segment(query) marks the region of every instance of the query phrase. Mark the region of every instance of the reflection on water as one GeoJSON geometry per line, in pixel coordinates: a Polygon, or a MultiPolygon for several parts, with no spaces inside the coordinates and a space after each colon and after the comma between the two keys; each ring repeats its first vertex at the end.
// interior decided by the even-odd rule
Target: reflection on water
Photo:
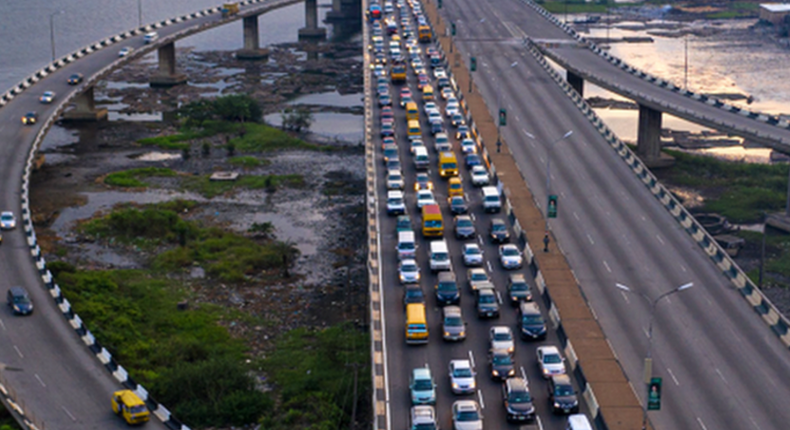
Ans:
{"type": "Polygon", "coordinates": [[[288,103],[291,104],[319,105],[326,106],[351,107],[362,107],[364,103],[362,94],[357,93],[353,94],[341,95],[336,91],[328,92],[304,95],[296,98],[288,103]]]}
{"type": "MultiPolygon", "coordinates": [[[[310,127],[310,132],[331,138],[335,138],[347,142],[358,142],[363,140],[363,116],[354,114],[345,113],[323,112],[313,113],[313,122],[310,127]]],[[[282,113],[275,113],[264,116],[264,121],[268,124],[279,128],[282,124],[282,113]]]]}
{"type": "Polygon", "coordinates": [[[771,159],[772,149],[766,148],[746,148],[739,146],[732,146],[734,147],[718,148],[712,148],[689,151],[688,152],[697,154],[714,156],[714,157],[731,161],[737,161],[753,163],[772,163],[771,159]]]}

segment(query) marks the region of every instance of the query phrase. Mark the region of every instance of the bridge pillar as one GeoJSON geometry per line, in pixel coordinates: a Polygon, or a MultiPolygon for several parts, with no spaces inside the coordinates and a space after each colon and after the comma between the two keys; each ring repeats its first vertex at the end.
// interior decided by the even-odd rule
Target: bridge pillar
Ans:
{"type": "Polygon", "coordinates": [[[573,73],[569,69],[566,74],[566,79],[568,83],[579,95],[579,96],[583,97],[583,91],[584,81],[582,77],[573,73]]]}
{"type": "Polygon", "coordinates": [[[243,26],[244,48],[236,52],[236,57],[239,59],[247,59],[251,60],[264,59],[268,58],[269,50],[260,48],[259,31],[259,15],[254,15],[243,18],[243,26]]]}
{"type": "Polygon", "coordinates": [[[105,108],[96,109],[95,104],[94,91],[94,87],[90,86],[82,93],[75,97],[73,105],[73,109],[63,113],[62,118],[65,121],[97,121],[106,119],[109,111],[105,108]]]}
{"type": "Polygon", "coordinates": [[[150,86],[155,87],[169,87],[187,82],[186,74],[177,73],[176,68],[175,47],[174,43],[169,43],[162,46],[158,50],[159,72],[150,79],[150,86]]]}
{"type": "Polygon", "coordinates": [[[667,155],[662,155],[661,150],[661,134],[662,112],[639,104],[639,123],[637,141],[637,154],[645,165],[650,168],[659,167],[666,167],[670,165],[674,162],[673,158],[667,155]]]}
{"type": "Polygon", "coordinates": [[[342,5],[342,0],[332,0],[332,8],[327,14],[325,20],[326,22],[343,21],[346,17],[342,5]]]}
{"type": "Polygon", "coordinates": [[[298,36],[300,40],[305,39],[324,39],[326,36],[326,29],[318,26],[318,19],[317,0],[305,0],[306,26],[298,30],[298,36]]]}

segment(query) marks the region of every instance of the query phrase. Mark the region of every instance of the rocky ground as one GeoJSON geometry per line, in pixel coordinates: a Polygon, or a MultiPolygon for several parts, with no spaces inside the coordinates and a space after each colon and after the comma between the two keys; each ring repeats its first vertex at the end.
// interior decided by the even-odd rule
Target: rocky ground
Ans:
{"type": "MultiPolygon", "coordinates": [[[[123,104],[122,113],[163,112],[164,121],[119,121],[55,127],[42,150],[46,161],[32,176],[31,203],[38,237],[48,261],[63,260],[85,269],[142,268],[150,256],[135,248],[96,243],[80,235],[75,228],[80,221],[111,209],[115,204],[127,202],[150,203],[179,198],[199,201],[198,207],[185,216],[209,225],[216,225],[244,234],[253,223],[272,222],[277,239],[295,243],[302,253],[287,281],[262,279],[247,285],[209,285],[200,267],[180,279],[192,288],[192,300],[232,306],[254,316],[264,317],[266,324],[251,326],[243,321],[226,321],[230,332],[247,340],[254,355],[264,355],[276,334],[301,326],[320,327],[351,320],[366,331],[367,278],[365,265],[364,192],[365,187],[364,152],[357,142],[330,142],[342,147],[333,151],[282,151],[258,155],[269,163],[246,170],[229,164],[222,138],[209,139],[213,151],[204,157],[197,143],[187,160],[178,152],[139,146],[137,139],[175,132],[171,119],[175,107],[207,95],[238,93],[250,94],[262,103],[267,113],[282,109],[285,102],[298,95],[330,91],[346,94],[360,92],[362,62],[349,54],[359,55],[358,44],[326,44],[320,60],[307,60],[296,44],[273,47],[269,62],[240,62],[227,52],[200,53],[180,50],[179,65],[189,77],[189,84],[166,89],[152,89],[144,84],[155,65],[144,58],[115,73],[97,90],[97,103],[123,104]],[[118,190],[103,184],[103,177],[112,172],[146,166],[167,167],[184,174],[208,174],[217,170],[238,171],[243,174],[304,174],[305,187],[279,189],[273,193],[262,190],[241,190],[209,199],[179,189],[174,180],[149,179],[150,188],[139,190],[118,190]]],[[[328,144],[316,136],[318,143],[328,144]]]]}

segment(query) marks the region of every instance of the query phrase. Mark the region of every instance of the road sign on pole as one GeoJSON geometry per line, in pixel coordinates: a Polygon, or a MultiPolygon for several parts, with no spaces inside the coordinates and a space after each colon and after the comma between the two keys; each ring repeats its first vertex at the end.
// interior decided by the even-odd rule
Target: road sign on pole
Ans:
{"type": "Polygon", "coordinates": [[[662,377],[652,377],[648,389],[648,399],[647,401],[648,405],[647,410],[660,410],[661,404],[661,397],[662,377]]]}
{"type": "Polygon", "coordinates": [[[456,25],[453,21],[453,23],[451,23],[451,34],[452,36],[456,36],[456,25]]]}
{"type": "Polygon", "coordinates": [[[474,72],[477,68],[477,62],[476,57],[472,56],[470,59],[470,71],[474,72]]]}
{"type": "Polygon", "coordinates": [[[441,9],[442,8],[443,0],[438,0],[438,9],[441,9]]]}
{"type": "Polygon", "coordinates": [[[507,113],[505,108],[500,108],[499,111],[499,125],[502,126],[506,126],[507,124],[507,113]]]}
{"type": "Polygon", "coordinates": [[[550,218],[556,218],[557,216],[557,210],[558,196],[556,195],[549,195],[548,200],[548,204],[547,217],[550,218]]]}

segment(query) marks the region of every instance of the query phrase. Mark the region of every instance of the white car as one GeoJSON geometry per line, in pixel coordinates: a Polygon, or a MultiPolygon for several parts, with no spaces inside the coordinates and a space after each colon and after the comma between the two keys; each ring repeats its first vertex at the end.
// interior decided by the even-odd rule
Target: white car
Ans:
{"type": "Polygon", "coordinates": [[[476,389],[475,373],[470,364],[470,360],[463,359],[461,360],[451,360],[449,364],[449,376],[451,384],[451,389],[454,394],[466,394],[473,393],[476,389]]]}
{"type": "Polygon", "coordinates": [[[52,91],[46,91],[40,96],[39,101],[44,104],[48,104],[53,102],[56,96],[56,93],[52,91]]]}
{"type": "Polygon", "coordinates": [[[410,429],[437,429],[439,428],[437,423],[435,409],[433,406],[427,405],[419,405],[411,407],[410,422],[410,429]]]}
{"type": "Polygon", "coordinates": [[[420,139],[413,139],[411,140],[410,141],[410,151],[413,155],[414,153],[416,148],[419,147],[425,147],[424,142],[420,139]]]}
{"type": "Polygon", "coordinates": [[[388,215],[400,215],[405,214],[405,203],[404,199],[403,192],[399,190],[392,190],[387,193],[387,201],[386,206],[388,215]]]}
{"type": "Polygon", "coordinates": [[[564,364],[564,359],[556,346],[542,346],[537,348],[537,360],[543,377],[547,379],[551,377],[551,376],[565,374],[566,372],[564,364]]]}
{"type": "Polygon", "coordinates": [[[484,260],[483,255],[483,251],[477,243],[468,243],[464,244],[463,251],[464,266],[479,266],[483,264],[484,260]]]}
{"type": "Polygon", "coordinates": [[[404,187],[404,180],[402,175],[400,171],[394,170],[389,170],[386,181],[387,189],[390,190],[402,190],[404,187]]]}
{"type": "Polygon", "coordinates": [[[429,123],[436,122],[442,123],[443,121],[441,114],[437,111],[433,110],[429,112],[428,113],[428,121],[429,123]]]}
{"type": "Polygon", "coordinates": [[[156,32],[150,32],[145,34],[143,39],[145,44],[149,44],[157,40],[158,38],[158,33],[156,32]]]}
{"type": "Polygon", "coordinates": [[[486,272],[484,268],[471,268],[467,270],[467,278],[470,290],[474,291],[478,288],[480,284],[485,283],[490,284],[490,279],[486,272]]]}
{"type": "Polygon", "coordinates": [[[420,271],[418,265],[414,259],[403,259],[399,264],[399,278],[401,284],[408,284],[419,283],[420,279],[420,271]]]}
{"type": "Polygon", "coordinates": [[[458,103],[458,102],[451,99],[447,103],[445,107],[445,112],[447,117],[452,117],[452,115],[456,113],[460,113],[460,109],[458,103]]]}
{"type": "Polygon", "coordinates": [[[16,220],[13,212],[7,211],[3,211],[5,212],[0,213],[0,229],[7,230],[14,229],[16,226],[16,220]]]}
{"type": "Polygon", "coordinates": [[[435,79],[439,79],[441,77],[447,77],[447,75],[444,69],[442,68],[435,68],[433,72],[434,76],[435,79]]]}
{"type": "Polygon", "coordinates": [[[471,180],[473,185],[478,186],[484,186],[490,184],[490,178],[488,172],[485,167],[481,165],[477,165],[472,167],[471,174],[471,180]]]}
{"type": "Polygon", "coordinates": [[[424,110],[426,114],[431,113],[429,112],[434,111],[438,112],[438,109],[435,103],[431,101],[424,103],[424,110]]]}
{"type": "Polygon", "coordinates": [[[468,138],[461,140],[461,150],[463,154],[474,153],[476,153],[476,145],[474,141],[474,140],[468,138]]]}
{"type": "Polygon", "coordinates": [[[453,430],[483,430],[483,417],[479,406],[477,402],[473,400],[460,400],[453,403],[452,408],[452,412],[453,430]]]}
{"type": "Polygon", "coordinates": [[[513,353],[515,349],[514,338],[511,328],[507,326],[495,326],[490,328],[489,334],[490,348],[491,350],[504,349],[511,353],[513,353]]]}
{"type": "Polygon", "coordinates": [[[417,193],[417,207],[421,209],[423,206],[431,204],[437,204],[436,200],[435,200],[433,192],[430,190],[418,190],[417,193]]]}
{"type": "Polygon", "coordinates": [[[133,48],[131,47],[123,47],[119,52],[119,57],[124,57],[129,55],[133,50],[133,48]]]}
{"type": "Polygon", "coordinates": [[[384,68],[381,64],[377,64],[373,67],[373,71],[374,75],[379,76],[383,76],[387,73],[386,72],[384,68]]]}
{"type": "Polygon", "coordinates": [[[516,269],[522,267],[523,262],[522,253],[515,244],[504,244],[499,246],[499,252],[500,262],[503,268],[508,269],[516,269]]]}
{"type": "Polygon", "coordinates": [[[442,88],[441,93],[441,97],[445,100],[454,95],[452,88],[448,87],[444,87],[446,88],[442,88]]]}

